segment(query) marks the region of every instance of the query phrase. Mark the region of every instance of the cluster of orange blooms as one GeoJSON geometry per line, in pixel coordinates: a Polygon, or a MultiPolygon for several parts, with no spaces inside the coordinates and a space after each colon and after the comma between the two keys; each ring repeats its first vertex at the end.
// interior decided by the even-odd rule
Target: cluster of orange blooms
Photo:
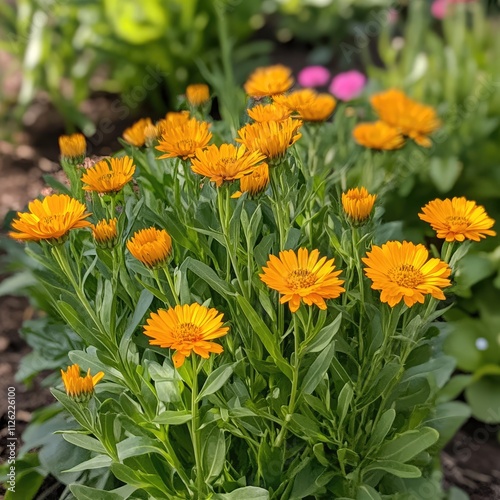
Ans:
{"type": "Polygon", "coordinates": [[[365,147],[378,150],[392,150],[400,148],[404,145],[406,136],[412,139],[419,145],[425,147],[430,147],[432,143],[428,136],[434,132],[440,125],[436,112],[432,107],[420,103],[412,99],[400,90],[390,88],[390,90],[376,94],[370,100],[372,106],[379,117],[378,121],[371,123],[362,123],[357,125],[353,131],[353,136],[358,143],[365,147]]]}
{"type": "MultiPolygon", "coordinates": [[[[238,147],[232,144],[211,145],[210,125],[190,116],[188,112],[171,113],[154,125],[150,119],[142,119],[124,132],[124,139],[133,146],[155,145],[162,158],[178,158],[189,162],[194,173],[207,177],[218,186],[240,179],[240,189],[253,195],[265,189],[269,181],[269,163],[280,160],[286,152],[300,137],[301,120],[293,117],[294,113],[304,120],[315,120],[321,110],[328,117],[335,109],[335,102],[306,89],[284,95],[294,83],[290,71],[280,66],[258,69],[245,84],[245,91],[254,98],[273,98],[272,102],[257,105],[247,111],[253,121],[238,131],[238,147]],[[314,111],[313,101],[317,103],[318,111],[314,111]]],[[[451,270],[446,262],[430,256],[426,247],[408,242],[390,241],[380,246],[374,246],[362,259],[366,276],[372,281],[372,289],[381,291],[380,300],[392,307],[403,301],[408,307],[424,302],[426,294],[438,299],[444,299],[443,289],[449,286],[451,270]]],[[[290,312],[295,313],[302,303],[327,309],[325,300],[339,297],[345,290],[333,260],[320,256],[319,250],[300,249],[281,251],[278,256],[271,255],[260,276],[262,281],[281,295],[280,302],[289,304],[290,312]]],[[[120,244],[116,218],[91,224],[84,204],[64,194],[55,194],[29,203],[28,212],[18,212],[9,235],[15,239],[60,244],[72,229],[90,228],[96,244],[111,247],[120,244]]],[[[223,326],[222,313],[195,303],[177,306],[151,314],[144,329],[151,344],[174,349],[173,362],[178,368],[192,352],[205,358],[224,349],[211,340],[227,335],[228,327],[223,326]]],[[[405,135],[424,145],[438,122],[432,110],[411,100],[398,91],[392,91],[372,97],[372,103],[383,121],[372,124],[373,134],[366,130],[367,124],[358,126],[354,134],[357,141],[376,149],[393,149],[401,146],[405,135]]],[[[482,207],[464,198],[433,200],[424,207],[418,217],[430,224],[439,237],[449,242],[479,239],[496,234],[492,229],[494,223],[482,207]]],[[[135,167],[132,157],[103,159],[84,171],[81,178],[84,190],[112,194],[121,191],[133,178],[135,167]]],[[[137,231],[125,244],[130,254],[150,269],[166,268],[172,249],[172,239],[165,230],[152,227],[137,231]]],[[[349,190],[342,194],[342,205],[345,216],[353,226],[366,223],[372,212],[377,197],[362,187],[349,190]]],[[[86,400],[103,374],[81,376],[78,365],[72,365],[62,377],[69,396],[86,400]]],[[[78,134],[60,139],[62,159],[81,160],[85,155],[85,141],[78,134]]],[[[198,86],[186,94],[192,106],[203,105],[209,98],[208,87],[198,86]]]]}

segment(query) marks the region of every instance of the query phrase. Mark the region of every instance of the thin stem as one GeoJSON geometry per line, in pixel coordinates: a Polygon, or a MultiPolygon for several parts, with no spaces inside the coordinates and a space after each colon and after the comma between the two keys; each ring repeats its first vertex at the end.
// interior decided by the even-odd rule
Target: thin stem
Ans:
{"type": "Polygon", "coordinates": [[[196,475],[196,483],[198,498],[201,500],[203,499],[204,487],[201,455],[201,451],[198,421],[199,417],[198,412],[198,403],[197,399],[198,395],[198,364],[196,355],[192,353],[192,362],[193,378],[191,392],[191,406],[192,418],[190,427],[191,433],[191,437],[195,459],[196,475]]]}
{"type": "Polygon", "coordinates": [[[170,288],[172,294],[176,303],[176,305],[181,305],[180,302],[179,298],[176,292],[172,277],[169,271],[166,267],[162,267],[163,271],[165,275],[170,288]]]}
{"type": "Polygon", "coordinates": [[[293,369],[292,384],[289,404],[286,419],[275,441],[275,446],[280,447],[286,435],[287,429],[287,425],[291,418],[295,409],[295,405],[297,400],[298,384],[299,377],[300,359],[299,355],[300,335],[299,321],[296,314],[293,314],[294,332],[294,358],[293,369]]]}

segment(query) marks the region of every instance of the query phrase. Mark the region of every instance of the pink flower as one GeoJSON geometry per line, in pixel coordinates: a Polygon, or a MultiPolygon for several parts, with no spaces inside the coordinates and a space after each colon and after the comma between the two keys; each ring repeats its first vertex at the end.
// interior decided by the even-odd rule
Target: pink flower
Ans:
{"type": "Polygon", "coordinates": [[[330,85],[329,89],[332,94],[339,99],[345,101],[351,100],[359,96],[362,92],[366,83],[366,78],[363,74],[356,70],[353,70],[341,73],[334,77],[330,85]]]}
{"type": "Polygon", "coordinates": [[[388,23],[392,25],[396,24],[399,19],[399,14],[397,10],[393,8],[390,8],[387,12],[387,17],[388,23]]]}
{"type": "Polygon", "coordinates": [[[299,73],[297,78],[299,83],[302,87],[318,87],[326,85],[330,77],[330,73],[328,69],[322,66],[316,65],[308,66],[302,69],[299,73]]]}
{"type": "Polygon", "coordinates": [[[432,14],[435,18],[440,20],[445,18],[447,14],[448,6],[448,0],[434,0],[434,1],[431,6],[431,12],[432,14]]]}

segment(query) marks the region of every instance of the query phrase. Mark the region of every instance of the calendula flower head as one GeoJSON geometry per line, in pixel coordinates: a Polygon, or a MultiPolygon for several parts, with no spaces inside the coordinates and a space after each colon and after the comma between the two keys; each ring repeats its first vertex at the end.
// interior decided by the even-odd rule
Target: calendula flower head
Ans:
{"type": "Polygon", "coordinates": [[[356,126],[353,131],[353,136],[357,143],[367,148],[378,150],[393,150],[401,148],[405,142],[404,138],[398,129],[381,121],[377,121],[372,123],[361,123],[356,126]]]}
{"type": "Polygon", "coordinates": [[[84,160],[86,152],[86,140],[84,136],[80,133],[76,133],[71,135],[63,135],[59,137],[59,144],[61,155],[62,160],[70,163],[76,165],[80,163],[84,160]]]}
{"type": "Polygon", "coordinates": [[[373,246],[371,252],[367,252],[367,257],[361,259],[367,267],[364,270],[367,277],[373,281],[371,288],[375,290],[381,290],[380,300],[392,307],[403,301],[409,308],[416,303],[424,303],[426,294],[440,300],[446,299],[442,289],[451,285],[449,278],[451,270],[446,263],[437,258],[429,258],[428,250],[421,244],[416,245],[410,242],[389,241],[381,246],[373,246]]]}
{"type": "Polygon", "coordinates": [[[247,192],[250,196],[254,196],[260,193],[266,189],[270,181],[268,164],[264,163],[254,168],[250,174],[246,175],[240,179],[240,191],[235,192],[232,196],[232,198],[239,198],[243,193],[247,192]]]}
{"type": "Polygon", "coordinates": [[[137,147],[141,147],[145,145],[146,141],[145,131],[146,127],[153,125],[151,118],[142,118],[136,122],[130,127],[126,129],[123,133],[123,137],[127,143],[137,147]]]}
{"type": "Polygon", "coordinates": [[[259,122],[248,124],[238,131],[239,138],[235,140],[245,145],[248,150],[253,151],[259,151],[270,159],[274,159],[278,161],[284,156],[288,148],[296,142],[302,135],[298,132],[298,128],[302,125],[302,121],[289,118],[286,120],[275,122],[271,121],[267,122],[259,122]]]}
{"type": "Polygon", "coordinates": [[[200,149],[196,153],[196,157],[192,159],[191,167],[194,172],[200,175],[208,177],[211,181],[216,183],[217,187],[221,186],[224,182],[233,181],[242,177],[252,172],[255,166],[266,157],[258,151],[248,152],[244,146],[237,147],[231,144],[223,144],[219,147],[213,144],[204,150],[200,149]]]}
{"type": "Polygon", "coordinates": [[[269,104],[262,104],[256,105],[251,108],[247,110],[248,114],[254,121],[258,122],[277,121],[281,121],[285,120],[290,117],[291,111],[287,107],[274,103],[269,104]]]}
{"type": "Polygon", "coordinates": [[[152,227],[135,232],[133,236],[127,243],[127,248],[133,256],[147,267],[152,268],[161,267],[165,265],[172,251],[172,241],[170,236],[165,230],[152,227]]]}
{"type": "Polygon", "coordinates": [[[338,278],[342,271],[335,271],[334,259],[327,260],[326,256],[319,259],[319,250],[308,251],[304,248],[300,248],[297,253],[292,250],[286,250],[279,253],[279,258],[273,255],[269,255],[269,260],[264,268],[260,278],[269,288],[276,290],[282,295],[280,302],[284,303],[288,302],[292,313],[298,311],[301,301],[310,306],[314,304],[323,310],[327,308],[325,299],[337,298],[345,289],[341,286],[345,281],[338,278]]]}
{"type": "Polygon", "coordinates": [[[301,89],[287,94],[282,94],[273,96],[273,101],[277,104],[287,107],[290,111],[294,112],[310,104],[315,98],[317,94],[314,90],[309,88],[301,89]]]}
{"type": "Polygon", "coordinates": [[[254,98],[259,98],[267,96],[272,96],[286,92],[291,88],[294,82],[291,69],[282,65],[275,65],[271,66],[257,68],[250,76],[244,86],[245,92],[250,96],[254,98]]]}
{"type": "Polygon", "coordinates": [[[179,126],[184,124],[188,122],[191,118],[189,111],[183,110],[184,111],[171,112],[167,112],[164,119],[167,124],[174,126],[179,126]]]}
{"type": "Polygon", "coordinates": [[[319,94],[312,89],[307,88],[292,92],[286,95],[278,95],[273,98],[275,103],[287,107],[290,111],[298,113],[299,117],[305,121],[324,121],[332,114],[336,106],[336,101],[334,97],[329,94],[319,94]]]}
{"type": "Polygon", "coordinates": [[[189,305],[178,305],[167,310],[162,309],[155,313],[151,313],[144,328],[144,334],[151,338],[149,344],[175,350],[173,357],[174,366],[178,368],[182,366],[186,358],[193,352],[203,358],[208,359],[210,353],[223,353],[223,347],[219,344],[212,342],[213,339],[220,338],[228,333],[229,328],[223,326],[223,315],[213,308],[208,308],[196,303],[189,305]]]}
{"type": "Polygon", "coordinates": [[[163,132],[156,149],[165,153],[158,158],[167,158],[178,157],[184,160],[194,157],[197,150],[205,148],[209,143],[212,137],[208,122],[201,122],[194,118],[191,118],[183,124],[176,126],[167,124],[163,132]]]}
{"type": "Polygon", "coordinates": [[[435,110],[431,106],[427,106],[416,101],[408,97],[402,91],[395,89],[389,90],[372,96],[371,103],[381,120],[390,125],[398,129],[402,134],[411,138],[418,144],[424,147],[430,147],[432,143],[428,137],[433,132],[441,125],[435,110]]]}
{"type": "Polygon", "coordinates": [[[93,395],[95,386],[104,376],[104,372],[99,372],[92,377],[90,373],[90,368],[85,376],[81,376],[81,371],[78,364],[75,364],[68,367],[66,373],[61,369],[61,374],[67,395],[79,403],[85,403],[89,401],[93,395]]]}
{"type": "Polygon", "coordinates": [[[436,232],[438,238],[442,238],[449,242],[457,241],[461,242],[467,239],[475,241],[479,241],[487,236],[495,236],[496,232],[491,229],[495,222],[492,218],[488,217],[484,207],[477,205],[476,202],[467,200],[465,197],[455,197],[452,199],[436,199],[425,205],[422,209],[422,213],[418,214],[420,219],[429,223],[436,232]]]}
{"type": "Polygon", "coordinates": [[[36,200],[29,202],[27,213],[17,212],[17,218],[12,221],[12,228],[16,231],[11,231],[8,235],[12,238],[27,241],[39,241],[44,240],[55,243],[60,242],[65,238],[70,230],[92,226],[91,223],[85,219],[92,214],[86,212],[86,206],[77,200],[65,194],[55,194],[45,197],[42,201],[36,200]]]}
{"type": "Polygon", "coordinates": [[[148,147],[153,145],[157,140],[160,135],[160,131],[157,124],[148,124],[144,129],[144,133],[145,143],[148,147]]]}
{"type": "Polygon", "coordinates": [[[104,247],[111,248],[116,245],[117,235],[117,218],[113,218],[109,220],[104,219],[99,221],[96,225],[92,225],[92,234],[94,239],[97,244],[104,247]]]}
{"type": "Polygon", "coordinates": [[[371,214],[376,198],[376,196],[369,193],[365,187],[350,189],[345,193],[342,193],[342,204],[344,211],[348,217],[353,223],[358,224],[364,222],[371,214]]]}
{"type": "Polygon", "coordinates": [[[324,93],[320,94],[317,94],[313,100],[307,105],[297,108],[297,112],[302,120],[312,122],[321,122],[327,120],[335,110],[337,102],[334,97],[329,94],[324,93]]]}
{"type": "Polygon", "coordinates": [[[195,107],[200,106],[204,104],[209,101],[210,97],[210,93],[208,85],[202,83],[200,84],[195,84],[189,85],[186,89],[186,98],[189,104],[195,107]]]}
{"type": "Polygon", "coordinates": [[[109,158],[99,161],[92,167],[86,170],[82,175],[83,189],[87,191],[93,191],[99,193],[115,193],[119,191],[128,183],[132,180],[136,168],[131,157],[126,156],[119,158],[109,158]]]}

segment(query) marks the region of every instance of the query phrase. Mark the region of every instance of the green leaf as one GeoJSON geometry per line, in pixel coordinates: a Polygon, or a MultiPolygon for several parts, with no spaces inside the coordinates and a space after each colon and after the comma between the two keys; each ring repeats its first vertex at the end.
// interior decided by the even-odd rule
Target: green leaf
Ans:
{"type": "Polygon", "coordinates": [[[421,477],[421,472],[419,468],[413,465],[402,463],[397,460],[378,460],[372,463],[363,469],[363,474],[375,470],[381,470],[394,475],[398,477],[405,478],[416,478],[421,477]]]}
{"type": "Polygon", "coordinates": [[[279,339],[276,339],[262,319],[253,308],[250,304],[243,296],[236,294],[237,301],[243,313],[268,352],[271,356],[279,369],[291,380],[293,379],[293,372],[291,366],[285,359],[281,353],[279,346],[279,339]]]}
{"type": "Polygon", "coordinates": [[[435,429],[439,432],[439,439],[435,446],[439,449],[442,449],[446,444],[455,434],[458,430],[468,419],[471,415],[471,409],[464,403],[457,401],[451,401],[439,404],[431,411],[430,417],[424,422],[426,425],[435,429]]]}
{"type": "Polygon", "coordinates": [[[370,448],[378,445],[382,443],[389,432],[390,431],[396,415],[395,409],[389,409],[384,412],[377,423],[373,430],[367,445],[370,448]]]}
{"type": "Polygon", "coordinates": [[[229,363],[221,366],[209,374],[202,388],[197,397],[197,401],[199,401],[203,398],[216,392],[226,383],[233,373],[236,363],[229,364],[229,363]]]}
{"type": "Polygon", "coordinates": [[[120,461],[123,462],[125,459],[150,453],[156,453],[165,457],[166,453],[163,449],[159,447],[159,441],[143,436],[131,436],[122,441],[117,444],[117,450],[120,461]]]}
{"type": "Polygon", "coordinates": [[[429,175],[435,186],[440,192],[445,193],[449,191],[454,185],[459,177],[463,167],[456,157],[442,158],[434,156],[430,160],[429,171],[429,175]]]}
{"type": "Polygon", "coordinates": [[[214,270],[205,264],[190,257],[188,257],[181,266],[181,270],[189,269],[204,281],[215,291],[227,299],[230,296],[234,296],[235,294],[231,286],[225,281],[218,277],[218,276],[214,270]]]}
{"type": "Polygon", "coordinates": [[[76,498],[78,500],[122,500],[127,497],[111,492],[89,487],[79,484],[73,484],[69,486],[70,490],[76,498]]]}
{"type": "Polygon", "coordinates": [[[363,485],[361,486],[360,486],[357,493],[356,500],[382,500],[382,498],[378,492],[371,486],[367,485],[363,485]]]}
{"type": "Polygon", "coordinates": [[[217,494],[214,496],[214,500],[269,500],[269,492],[265,489],[253,486],[249,486],[235,489],[231,493],[223,494],[217,494]]]}
{"type": "Polygon", "coordinates": [[[338,425],[341,426],[346,416],[348,411],[354,394],[351,385],[348,383],[346,383],[340,393],[338,398],[337,413],[339,417],[339,421],[338,425]]]}
{"type": "Polygon", "coordinates": [[[164,411],[159,414],[153,421],[154,423],[168,425],[180,425],[190,421],[192,417],[191,413],[187,412],[186,410],[180,411],[173,411],[167,410],[169,411],[164,411]]]}
{"type": "Polygon", "coordinates": [[[205,479],[209,484],[220,475],[223,469],[226,456],[226,444],[223,430],[213,426],[210,430],[208,436],[202,436],[203,442],[202,456],[203,458],[203,468],[205,479]]]}
{"type": "Polygon", "coordinates": [[[75,445],[80,447],[97,453],[103,454],[107,453],[104,447],[97,439],[85,434],[77,434],[69,433],[71,434],[64,433],[63,438],[68,442],[75,445]]]}
{"type": "Polygon", "coordinates": [[[111,466],[112,460],[109,456],[100,454],[94,457],[75,466],[70,469],[63,471],[66,472],[78,472],[95,469],[111,466]]]}
{"type": "Polygon", "coordinates": [[[500,376],[486,376],[472,383],[465,390],[465,394],[467,402],[471,406],[472,414],[475,418],[489,424],[495,424],[500,423],[500,376]]]}
{"type": "Polygon", "coordinates": [[[319,352],[326,348],[330,344],[337,333],[340,327],[342,319],[342,314],[339,314],[330,324],[323,327],[315,337],[305,346],[304,353],[312,353],[319,352]]]}
{"type": "Polygon", "coordinates": [[[303,379],[301,390],[302,394],[311,394],[322,380],[329,368],[332,360],[335,354],[335,345],[333,341],[330,345],[319,354],[311,365],[303,379]]]}
{"type": "Polygon", "coordinates": [[[82,339],[87,345],[99,346],[105,349],[105,344],[99,340],[98,335],[91,330],[84,322],[82,322],[77,313],[69,304],[63,301],[57,301],[58,309],[65,320],[71,327],[82,339]]]}
{"type": "Polygon", "coordinates": [[[383,444],[380,448],[377,454],[378,458],[385,461],[407,462],[423,451],[433,445],[439,439],[439,434],[436,430],[429,427],[424,427],[418,430],[410,430],[403,433],[390,441],[383,444]]]}

